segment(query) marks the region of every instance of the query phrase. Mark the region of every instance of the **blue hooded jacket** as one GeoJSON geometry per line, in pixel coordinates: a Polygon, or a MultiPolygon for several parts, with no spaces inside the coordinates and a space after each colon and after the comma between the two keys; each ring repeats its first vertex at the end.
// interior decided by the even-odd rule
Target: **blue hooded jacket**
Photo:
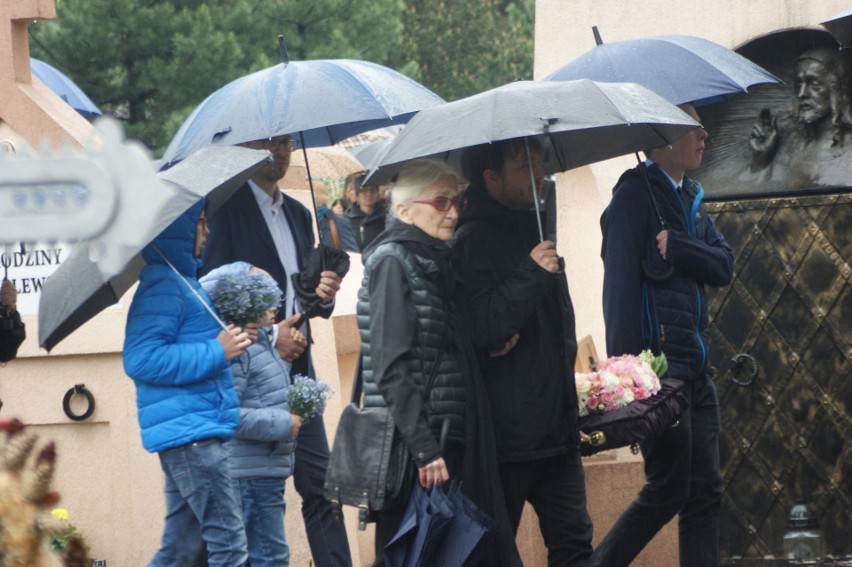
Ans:
{"type": "Polygon", "coordinates": [[[153,248],[154,244],[209,305],[209,299],[194,277],[201,261],[194,256],[197,223],[203,209],[203,202],[199,202],[172,223],[141,253],[147,264],[140,273],[140,282],[129,310],[126,328],[123,356],[125,373],[136,382],[138,417],[144,448],[150,452],[159,452],[195,441],[213,438],[225,440],[233,435],[239,420],[239,406],[233,383],[229,362],[225,359],[224,349],[216,338],[221,329],[199,300],[153,248]]]}

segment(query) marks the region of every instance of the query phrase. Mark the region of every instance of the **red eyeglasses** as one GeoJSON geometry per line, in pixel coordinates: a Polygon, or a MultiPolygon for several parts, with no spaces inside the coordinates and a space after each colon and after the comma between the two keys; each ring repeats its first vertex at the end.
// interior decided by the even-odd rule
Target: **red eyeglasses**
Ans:
{"type": "Polygon", "coordinates": [[[442,195],[439,195],[430,200],[415,200],[414,203],[426,204],[430,205],[440,212],[445,212],[449,211],[451,207],[455,207],[458,212],[462,212],[466,207],[467,202],[462,196],[450,197],[442,195]]]}

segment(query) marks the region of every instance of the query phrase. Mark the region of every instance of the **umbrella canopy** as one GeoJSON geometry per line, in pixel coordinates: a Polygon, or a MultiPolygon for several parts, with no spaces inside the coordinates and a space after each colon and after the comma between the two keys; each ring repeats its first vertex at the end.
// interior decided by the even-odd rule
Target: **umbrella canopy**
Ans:
{"type": "Polygon", "coordinates": [[[762,84],[781,83],[780,79],[730,49],[698,37],[677,35],[652,37],[608,43],[602,43],[595,27],[595,34],[598,45],[588,52],[560,68],[544,79],[548,81],[587,79],[602,82],[633,82],[643,85],[674,104],[693,103],[696,107],[724,101],[731,95],[747,91],[749,87],[762,84]]]}
{"type": "Polygon", "coordinates": [[[71,79],[54,67],[38,59],[30,58],[31,72],[49,88],[85,118],[94,118],[103,114],[91,100],[71,79]]]}
{"type": "Polygon", "coordinates": [[[832,17],[825,21],[820,24],[827,29],[838,42],[841,48],[852,48],[852,8],[832,17]]]}
{"type": "Polygon", "coordinates": [[[44,283],[39,305],[39,344],[48,351],[84,323],[108,306],[116,303],[137,280],[144,263],[140,253],[159,233],[201,198],[208,198],[208,212],[220,206],[269,159],[269,153],[238,147],[208,147],[200,150],[170,169],[157,174],[158,182],[150,183],[150,191],[137,194],[122,194],[120,207],[115,220],[105,233],[93,241],[81,243],[44,283]]]}
{"type": "Polygon", "coordinates": [[[371,62],[354,60],[314,60],[282,63],[237,79],[216,91],[198,106],[183,124],[171,142],[162,159],[165,164],[179,160],[206,144],[231,145],[290,133],[304,147],[329,146],[359,133],[407,121],[416,111],[443,103],[442,99],[418,83],[391,69],[371,62]]]}
{"type": "Polygon", "coordinates": [[[338,147],[326,147],[324,148],[309,148],[305,153],[298,151],[291,153],[290,167],[300,167],[310,170],[310,175],[313,179],[322,178],[344,178],[351,174],[365,169],[348,151],[338,147]]]}
{"type": "Polygon", "coordinates": [[[392,141],[392,138],[381,140],[371,142],[357,146],[348,151],[358,160],[365,170],[373,169],[380,163],[380,159],[392,141]]]}
{"type": "Polygon", "coordinates": [[[546,173],[554,173],[632,152],[670,144],[699,124],[679,109],[640,85],[598,83],[588,80],[564,82],[517,81],[476,95],[419,112],[387,148],[378,168],[370,173],[364,184],[375,185],[389,182],[405,162],[422,157],[439,157],[457,166],[464,150],[469,147],[502,140],[531,136],[544,136],[548,148],[543,166],[546,173]]]}

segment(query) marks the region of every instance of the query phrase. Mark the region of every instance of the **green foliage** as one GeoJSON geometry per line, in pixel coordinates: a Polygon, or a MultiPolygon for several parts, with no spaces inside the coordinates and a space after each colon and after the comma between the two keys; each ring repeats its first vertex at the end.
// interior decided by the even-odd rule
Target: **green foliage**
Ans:
{"type": "Polygon", "coordinates": [[[141,139],[159,156],[192,109],[215,90],[238,77],[280,62],[276,36],[284,34],[291,59],[349,58],[373,61],[400,70],[450,101],[520,78],[531,78],[534,0],[215,0],[56,0],[57,20],[30,24],[31,54],[54,65],[71,77],[103,111],[125,121],[129,137],[141,139]]]}
{"type": "Polygon", "coordinates": [[[404,69],[417,80],[448,100],[456,100],[515,80],[532,79],[534,0],[483,0],[462,2],[455,0],[409,0],[407,4],[402,54],[406,60],[396,60],[396,67],[404,69]]]}

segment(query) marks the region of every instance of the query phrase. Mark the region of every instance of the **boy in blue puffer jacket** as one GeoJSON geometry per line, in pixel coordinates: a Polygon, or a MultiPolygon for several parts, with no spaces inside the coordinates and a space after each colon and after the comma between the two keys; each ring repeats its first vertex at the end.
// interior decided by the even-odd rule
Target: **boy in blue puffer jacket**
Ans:
{"type": "Polygon", "coordinates": [[[204,539],[209,566],[233,567],[244,565],[248,557],[246,539],[239,508],[230,483],[223,441],[232,437],[239,421],[239,409],[229,362],[243,353],[250,343],[248,335],[238,328],[222,330],[202,303],[211,303],[194,276],[200,265],[199,257],[208,233],[203,202],[199,202],[174,221],[142,253],[147,265],[141,271],[139,284],[128,313],[123,358],[125,372],[136,383],[138,415],[144,449],[158,454],[165,477],[166,516],[161,546],[148,567],[188,565],[197,549],[193,542],[204,539]]]}
{"type": "MultiPolygon", "coordinates": [[[[241,507],[247,537],[250,563],[252,567],[287,567],[289,563],[289,547],[286,541],[284,523],[286,504],[284,496],[285,481],[293,473],[296,438],[303,418],[290,412],[288,393],[290,382],[289,364],[282,359],[274,347],[275,342],[273,334],[277,304],[268,306],[265,320],[257,322],[258,329],[257,340],[247,350],[247,356],[234,360],[231,365],[240,406],[240,420],[234,437],[225,444],[230,474],[237,499],[241,507]]],[[[236,262],[219,267],[200,279],[200,284],[211,295],[220,278],[258,269],[245,262],[236,262]]]]}

